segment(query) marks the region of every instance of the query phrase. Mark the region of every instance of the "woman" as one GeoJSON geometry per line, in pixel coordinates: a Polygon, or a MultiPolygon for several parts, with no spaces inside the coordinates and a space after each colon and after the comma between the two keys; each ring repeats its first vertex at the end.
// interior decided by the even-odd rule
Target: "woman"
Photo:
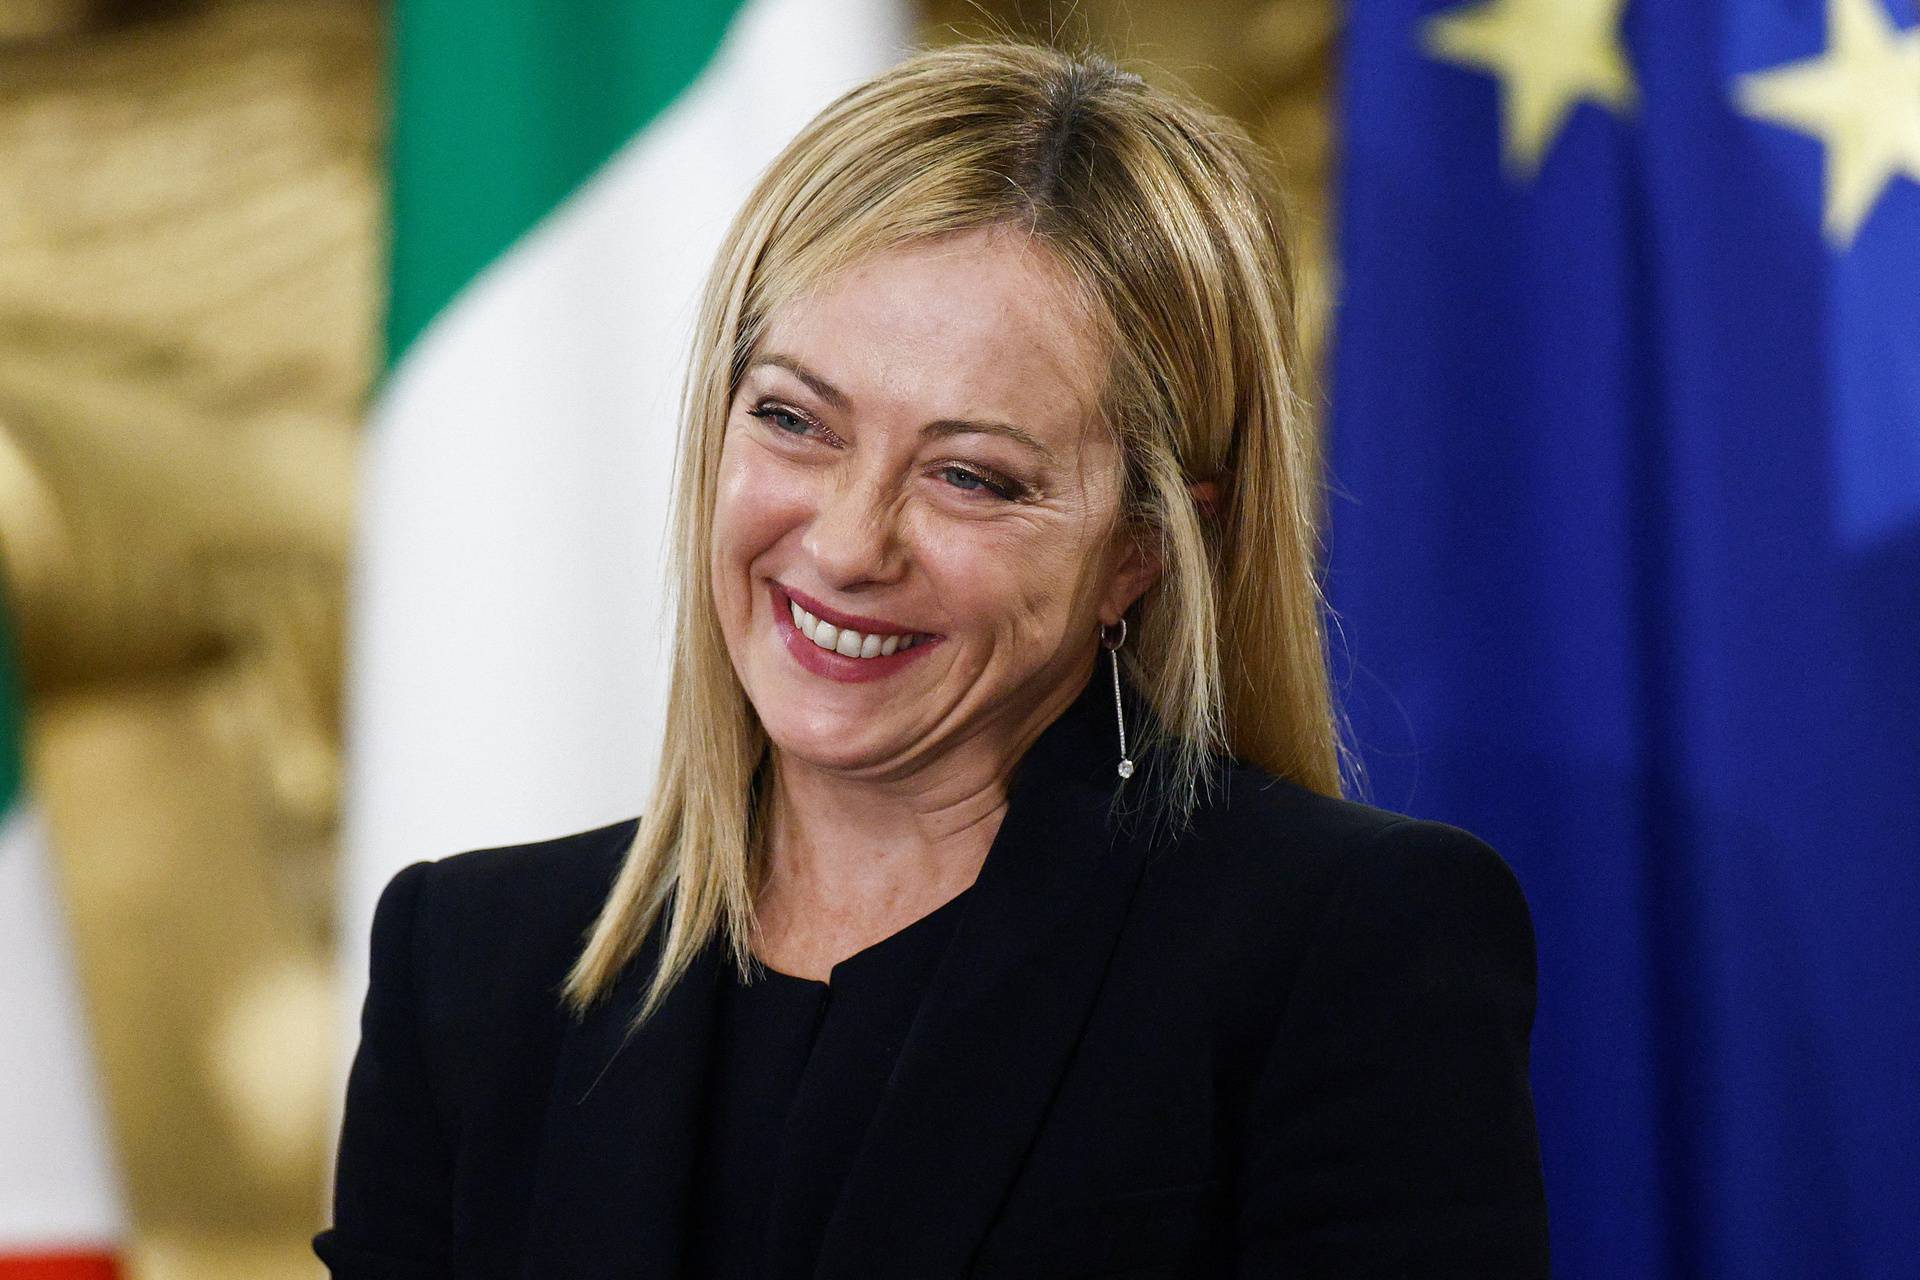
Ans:
{"type": "Polygon", "coordinates": [[[1469,833],[1342,800],[1315,571],[1317,475],[1298,399],[1291,271],[1242,134],[1101,61],[1009,44],[924,53],[833,104],[774,163],[731,230],[710,281],[695,342],[675,515],[679,625],[661,774],[644,822],[408,866],[385,889],[373,929],[372,975],[341,1140],[334,1225],[314,1242],[336,1277],[893,1276],[1544,1276],[1545,1211],[1527,1074],[1535,957],[1525,901],[1499,856],[1469,833]]]}

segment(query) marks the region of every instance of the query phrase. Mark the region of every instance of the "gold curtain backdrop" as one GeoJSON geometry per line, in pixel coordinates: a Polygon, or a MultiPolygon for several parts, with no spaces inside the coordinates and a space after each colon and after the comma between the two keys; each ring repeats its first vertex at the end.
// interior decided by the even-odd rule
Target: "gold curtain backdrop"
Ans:
{"type": "MultiPolygon", "coordinates": [[[[321,1275],[306,1240],[325,1221],[336,1045],[334,948],[366,943],[334,934],[331,888],[338,843],[342,630],[358,433],[376,364],[382,261],[383,5],[364,0],[0,0],[0,570],[29,694],[29,770],[50,825],[130,1214],[132,1280],[274,1280],[321,1275]]],[[[1156,75],[1171,76],[1245,122],[1277,156],[1302,255],[1310,346],[1318,352],[1326,308],[1330,79],[1337,15],[1333,0],[1083,0],[1076,4],[927,0],[920,9],[924,37],[944,41],[986,29],[1063,30],[1156,75]]]]}

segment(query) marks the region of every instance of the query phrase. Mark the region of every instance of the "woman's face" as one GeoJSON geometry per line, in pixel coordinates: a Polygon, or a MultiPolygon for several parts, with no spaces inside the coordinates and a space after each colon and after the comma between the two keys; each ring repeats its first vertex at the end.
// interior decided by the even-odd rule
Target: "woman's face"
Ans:
{"type": "Polygon", "coordinates": [[[878,254],[775,314],[728,410],[710,566],[729,657],[776,748],[823,770],[876,777],[905,776],[956,747],[1004,754],[1022,749],[1078,690],[1102,620],[1115,620],[1151,580],[1142,556],[1114,529],[1122,475],[1117,446],[1095,417],[1106,352],[1070,308],[1068,285],[1044,250],[1001,228],[878,254]]]}

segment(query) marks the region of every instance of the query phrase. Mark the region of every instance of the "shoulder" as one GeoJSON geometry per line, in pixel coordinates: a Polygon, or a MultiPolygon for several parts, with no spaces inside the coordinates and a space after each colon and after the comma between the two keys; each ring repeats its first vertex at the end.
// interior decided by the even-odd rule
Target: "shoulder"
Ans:
{"type": "Polygon", "coordinates": [[[1221,771],[1220,782],[1198,807],[1192,826],[1178,842],[1184,853],[1202,859],[1213,873],[1230,879],[1238,889],[1256,896],[1274,892],[1296,893],[1309,885],[1333,891],[1374,883],[1428,900],[1517,889],[1517,882],[1504,859],[1482,838],[1456,825],[1409,816],[1352,799],[1324,795],[1249,766],[1235,764],[1221,771]]]}
{"type": "Polygon", "coordinates": [[[454,1013],[470,1002],[478,1006],[512,1000],[518,992],[530,996],[533,1008],[549,1007],[554,988],[563,979],[617,875],[640,819],[630,818],[605,826],[538,841],[472,850],[411,864],[394,875],[383,890],[375,914],[372,940],[374,965],[406,963],[424,1002],[454,1013]]]}
{"type": "Polygon", "coordinates": [[[1437,960],[1443,952],[1460,961],[1479,955],[1531,983],[1534,947],[1530,915],[1518,879],[1502,856],[1484,839],[1456,825],[1412,817],[1347,798],[1326,796],[1250,767],[1235,764],[1197,811],[1190,829],[1155,859],[1163,885],[1186,880],[1202,882],[1222,938],[1234,940],[1239,960],[1297,975],[1311,956],[1357,966],[1372,952],[1396,954],[1404,962],[1420,951],[1437,960]]]}
{"type": "Polygon", "coordinates": [[[618,870],[638,828],[638,817],[583,831],[531,842],[469,850],[419,864],[430,869],[420,874],[431,885],[433,900],[455,910],[487,914],[510,913],[523,923],[529,915],[573,915],[588,901],[596,909],[618,870]]]}
{"type": "Polygon", "coordinates": [[[1228,1017],[1222,1042],[1245,1052],[1227,1058],[1233,1124],[1247,1146],[1249,1256],[1272,1266],[1312,1258],[1331,1271],[1363,1270],[1369,1273],[1546,1276],[1546,1211],[1528,1073],[1537,988],[1533,936],[1520,884],[1499,853],[1468,830],[1311,792],[1249,771],[1236,771],[1231,790],[1195,825],[1194,864],[1212,867],[1237,951],[1218,979],[1228,1017]]]}
{"type": "MultiPolygon", "coordinates": [[[[548,840],[474,850],[410,864],[389,878],[379,897],[372,922],[368,988],[361,1014],[361,1037],[349,1090],[348,1117],[430,1104],[447,1133],[461,1132],[504,1106],[518,1109],[539,1095],[567,1026],[559,991],[619,867],[639,820],[633,819],[548,840]]],[[[399,1130],[416,1121],[395,1118],[390,1123],[399,1130]]]]}

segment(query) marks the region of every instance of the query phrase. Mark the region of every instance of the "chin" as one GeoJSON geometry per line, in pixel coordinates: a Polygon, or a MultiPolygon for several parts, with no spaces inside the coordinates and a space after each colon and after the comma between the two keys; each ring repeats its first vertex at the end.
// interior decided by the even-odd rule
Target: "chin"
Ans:
{"type": "Polygon", "coordinates": [[[849,773],[884,761],[891,754],[884,741],[888,735],[878,731],[870,716],[843,715],[823,708],[799,709],[789,707],[785,714],[759,715],[771,743],[785,756],[820,769],[849,773]]]}
{"type": "Polygon", "coordinates": [[[785,749],[788,739],[796,743],[824,743],[848,736],[867,727],[883,702],[862,686],[819,681],[784,668],[791,662],[784,654],[756,655],[747,689],[748,697],[761,721],[785,749]]]}

